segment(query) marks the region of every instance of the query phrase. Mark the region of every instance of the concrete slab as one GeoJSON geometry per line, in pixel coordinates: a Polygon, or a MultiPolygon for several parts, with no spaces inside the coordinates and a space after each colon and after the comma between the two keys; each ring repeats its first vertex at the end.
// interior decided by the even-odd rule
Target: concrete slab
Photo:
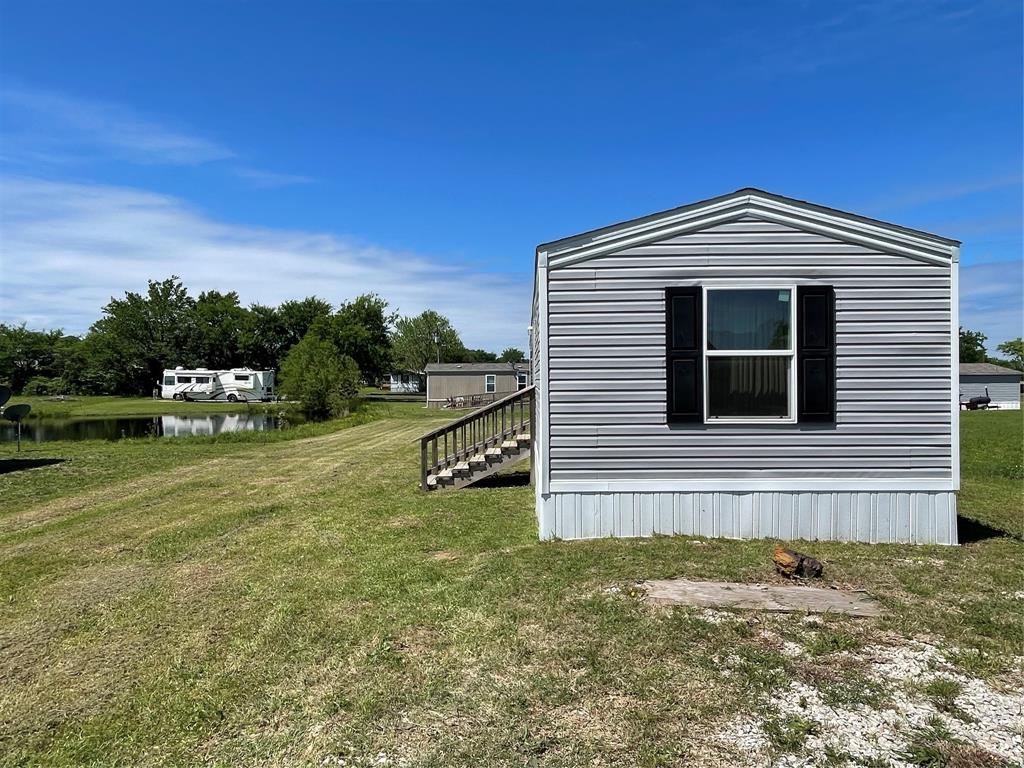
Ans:
{"type": "Polygon", "coordinates": [[[800,586],[787,586],[677,580],[655,580],[644,582],[640,585],[646,592],[646,600],[651,603],[714,607],[723,607],[778,612],[791,612],[804,611],[812,613],[838,612],[854,616],[871,617],[882,615],[879,605],[864,593],[800,586]]]}

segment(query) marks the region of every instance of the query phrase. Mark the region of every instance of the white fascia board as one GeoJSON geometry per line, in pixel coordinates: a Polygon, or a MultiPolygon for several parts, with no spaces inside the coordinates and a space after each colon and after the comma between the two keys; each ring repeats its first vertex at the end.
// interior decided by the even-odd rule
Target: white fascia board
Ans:
{"type": "Polygon", "coordinates": [[[795,221],[805,217],[841,229],[847,229],[877,237],[881,239],[894,241],[929,251],[948,258],[954,245],[941,242],[923,235],[916,235],[894,226],[887,226],[857,219],[793,205],[770,199],[753,197],[751,202],[762,208],[775,210],[790,217],[795,221]]]}
{"type": "Polygon", "coordinates": [[[777,479],[745,480],[733,479],[657,480],[584,480],[578,481],[550,480],[549,493],[707,492],[795,492],[804,491],[833,492],[867,491],[888,492],[902,491],[909,492],[956,491],[955,482],[950,478],[933,478],[921,480],[871,478],[855,479],[846,478],[842,479],[817,479],[811,480],[777,479]]]}
{"type": "Polygon", "coordinates": [[[538,423],[538,428],[536,437],[540,458],[538,465],[540,473],[539,482],[535,482],[538,495],[538,511],[542,504],[542,498],[549,493],[550,475],[550,451],[549,426],[550,422],[549,403],[549,389],[550,385],[549,374],[549,300],[547,280],[547,267],[538,267],[538,290],[539,294],[538,313],[538,324],[539,328],[538,347],[541,356],[540,363],[540,382],[535,382],[536,412],[538,423]]]}
{"type": "Polygon", "coordinates": [[[960,468],[960,377],[958,360],[959,356],[959,247],[955,247],[951,267],[951,321],[950,326],[951,380],[951,468],[954,490],[959,490],[961,485],[960,468]]]}
{"type": "Polygon", "coordinates": [[[594,257],[741,218],[748,215],[835,237],[841,240],[855,242],[929,263],[949,265],[955,247],[893,229],[889,229],[854,220],[828,215],[818,211],[794,207],[763,198],[746,195],[698,209],[610,232],[581,245],[570,246],[557,253],[544,252],[546,266],[556,268],[571,265],[594,257]]]}

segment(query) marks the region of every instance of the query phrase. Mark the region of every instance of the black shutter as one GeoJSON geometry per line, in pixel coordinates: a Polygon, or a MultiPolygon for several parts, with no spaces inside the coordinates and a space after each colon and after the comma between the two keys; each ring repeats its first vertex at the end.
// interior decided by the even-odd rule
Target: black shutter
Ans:
{"type": "Polygon", "coordinates": [[[667,376],[666,399],[666,414],[668,422],[703,422],[702,361],[702,293],[699,287],[681,288],[670,288],[666,290],[666,372],[667,376]]]}
{"type": "Polygon", "coordinates": [[[797,286],[797,412],[798,422],[835,422],[836,365],[835,360],[835,296],[833,286],[797,286]]]}

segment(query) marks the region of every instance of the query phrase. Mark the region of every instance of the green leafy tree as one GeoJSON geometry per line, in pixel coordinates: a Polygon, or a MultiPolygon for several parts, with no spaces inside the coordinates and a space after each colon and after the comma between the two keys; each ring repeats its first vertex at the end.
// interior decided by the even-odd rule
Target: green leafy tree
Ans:
{"type": "Polygon", "coordinates": [[[1004,342],[998,345],[997,349],[1009,358],[1006,362],[1009,366],[1019,370],[1024,371],[1024,338],[1018,336],[1018,338],[1004,342]]]}
{"type": "Polygon", "coordinates": [[[962,363],[974,363],[986,361],[985,343],[987,337],[983,333],[969,330],[959,327],[959,361],[962,363]]]}
{"type": "Polygon", "coordinates": [[[395,313],[389,313],[387,301],[374,294],[364,294],[349,302],[343,303],[329,321],[329,335],[340,352],[352,358],[356,362],[366,382],[377,382],[390,370],[392,354],[389,329],[396,319],[395,313]]]}
{"type": "Polygon", "coordinates": [[[253,303],[248,310],[239,334],[240,353],[245,365],[258,370],[279,370],[281,362],[291,344],[289,335],[276,308],[253,303]]]}
{"type": "Polygon", "coordinates": [[[194,305],[194,321],[195,335],[191,357],[204,367],[222,369],[253,365],[245,357],[241,338],[249,326],[249,311],[240,306],[238,294],[233,291],[225,294],[217,291],[208,291],[200,294],[194,305]]]}
{"type": "Polygon", "coordinates": [[[282,335],[281,346],[286,351],[303,339],[306,335],[317,323],[329,320],[332,313],[332,308],[331,304],[315,296],[299,300],[292,300],[283,302],[276,311],[282,335]]]}
{"type": "Polygon", "coordinates": [[[47,380],[61,376],[60,363],[56,351],[63,334],[59,331],[36,331],[28,329],[25,325],[8,325],[0,324],[0,382],[11,387],[14,392],[20,393],[31,379],[39,379],[47,380]]]}
{"type": "Polygon", "coordinates": [[[357,393],[360,374],[358,367],[350,357],[340,354],[332,342],[322,338],[315,332],[310,332],[297,344],[291,348],[281,365],[279,388],[288,398],[301,401],[301,411],[309,418],[319,420],[340,416],[347,412],[350,403],[357,393]]]}
{"type": "Polygon", "coordinates": [[[420,372],[424,370],[427,364],[433,362],[454,362],[461,361],[460,357],[464,352],[464,347],[458,334],[447,318],[432,310],[427,310],[417,316],[397,319],[392,345],[394,361],[401,369],[420,372]]]}
{"type": "Polygon", "coordinates": [[[104,316],[92,326],[89,333],[107,337],[104,343],[99,345],[102,349],[101,362],[110,369],[111,379],[116,382],[113,394],[149,394],[165,367],[196,365],[190,346],[195,334],[194,303],[178,276],[174,276],[161,281],[149,281],[146,295],[126,291],[124,299],[112,299],[103,309],[104,316]]]}
{"type": "Polygon", "coordinates": [[[458,353],[448,362],[480,363],[497,362],[498,358],[496,354],[482,349],[464,349],[458,353]]]}
{"type": "Polygon", "coordinates": [[[525,355],[521,349],[510,347],[502,351],[498,358],[499,362],[514,363],[525,361],[525,355]]]}

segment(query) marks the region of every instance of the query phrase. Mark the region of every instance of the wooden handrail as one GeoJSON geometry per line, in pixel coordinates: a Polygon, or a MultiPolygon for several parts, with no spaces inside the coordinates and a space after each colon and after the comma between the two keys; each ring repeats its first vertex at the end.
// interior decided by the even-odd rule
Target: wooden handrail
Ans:
{"type": "Polygon", "coordinates": [[[500,407],[502,404],[526,393],[531,393],[534,389],[533,384],[529,386],[505,396],[500,399],[485,405],[455,420],[422,435],[419,439],[421,440],[429,438],[449,430],[453,427],[458,426],[462,423],[470,420],[486,411],[500,407]]]}
{"type": "Polygon", "coordinates": [[[533,420],[534,387],[531,385],[456,419],[449,423],[422,435],[419,439],[421,450],[421,488],[428,490],[428,476],[459,463],[494,447],[499,447],[506,438],[527,433],[533,420]]]}

